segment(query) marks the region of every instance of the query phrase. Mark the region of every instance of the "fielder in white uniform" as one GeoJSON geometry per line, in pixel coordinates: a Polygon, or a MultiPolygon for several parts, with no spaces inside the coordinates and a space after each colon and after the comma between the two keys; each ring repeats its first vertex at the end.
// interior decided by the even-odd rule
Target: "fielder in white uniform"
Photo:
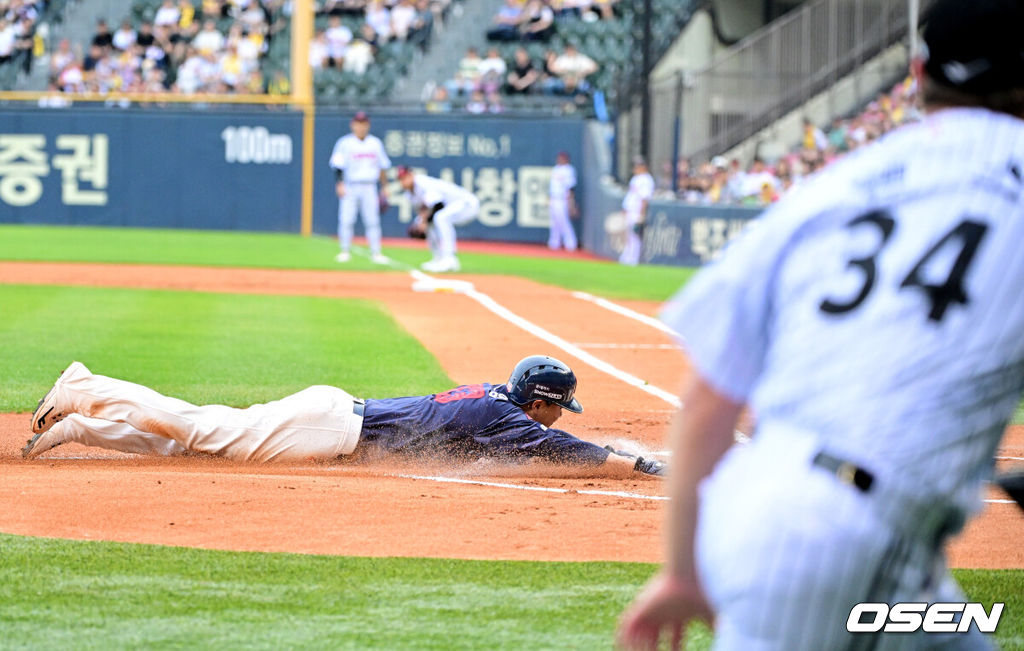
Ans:
{"type": "Polygon", "coordinates": [[[638,157],[634,162],[633,173],[627,192],[623,200],[622,207],[626,215],[627,231],[627,240],[619,259],[620,263],[630,265],[635,265],[639,264],[642,248],[642,237],[643,227],[645,223],[648,204],[653,195],[655,188],[655,182],[647,167],[646,162],[638,157]]]}
{"type": "Polygon", "coordinates": [[[993,472],[993,455],[1024,388],[1024,46],[1018,30],[1024,22],[1024,2],[938,0],[924,32],[931,58],[913,65],[921,81],[927,117],[838,162],[772,208],[668,304],[663,319],[680,333],[697,375],[681,395],[684,406],[674,423],[667,563],[623,616],[618,640],[629,648],[654,648],[661,632],[675,640],[691,618],[714,619],[717,650],[990,648],[975,626],[965,633],[847,633],[851,608],[859,602],[965,602],[944,564],[944,545],[982,505],[983,482],[993,472]],[[751,444],[732,447],[733,426],[746,403],[759,420],[751,444]]]}
{"type": "Polygon", "coordinates": [[[575,169],[570,163],[568,152],[560,152],[557,156],[557,163],[552,169],[549,187],[549,210],[550,226],[548,247],[555,251],[563,246],[568,251],[575,251],[578,245],[577,238],[570,219],[575,216],[576,208],[574,189],[578,183],[575,169]]]}
{"type": "Polygon", "coordinates": [[[386,170],[392,166],[380,139],[369,134],[370,122],[365,112],[359,111],[355,115],[350,125],[352,132],[338,139],[331,154],[330,165],[337,175],[336,192],[339,198],[339,225],[338,232],[340,251],[336,258],[337,262],[347,262],[350,258],[350,248],[357,212],[361,214],[373,262],[384,265],[391,261],[381,253],[380,207],[384,202],[382,197],[387,181],[386,170]]]}
{"type": "Polygon", "coordinates": [[[424,229],[433,258],[420,266],[425,271],[436,272],[459,271],[460,264],[456,256],[456,227],[470,222],[479,215],[480,205],[479,199],[471,192],[456,184],[422,174],[413,173],[409,168],[399,167],[398,178],[403,188],[409,195],[416,209],[420,226],[424,229]]]}

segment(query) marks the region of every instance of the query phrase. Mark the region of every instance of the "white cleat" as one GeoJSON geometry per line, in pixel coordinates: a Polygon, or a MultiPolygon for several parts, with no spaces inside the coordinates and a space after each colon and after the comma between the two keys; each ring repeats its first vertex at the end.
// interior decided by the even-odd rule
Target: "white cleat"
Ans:
{"type": "Polygon", "coordinates": [[[460,270],[460,265],[458,261],[454,256],[437,259],[436,258],[422,264],[421,269],[425,271],[436,273],[447,272],[456,272],[460,270]]]}
{"type": "Polygon", "coordinates": [[[344,263],[349,261],[351,256],[348,252],[343,251],[335,256],[335,261],[340,263],[344,263]]]}
{"type": "Polygon", "coordinates": [[[370,256],[371,262],[381,265],[390,265],[392,261],[389,257],[379,253],[370,256]]]}
{"type": "Polygon", "coordinates": [[[64,428],[59,422],[45,432],[35,434],[22,449],[22,455],[24,459],[33,459],[67,442],[63,434],[64,428]]]}
{"type": "Polygon", "coordinates": [[[63,406],[57,404],[57,391],[60,384],[73,377],[90,374],[89,370],[82,364],[76,361],[67,367],[47,394],[40,400],[32,417],[31,428],[34,434],[42,434],[48,430],[67,415],[63,406]]]}

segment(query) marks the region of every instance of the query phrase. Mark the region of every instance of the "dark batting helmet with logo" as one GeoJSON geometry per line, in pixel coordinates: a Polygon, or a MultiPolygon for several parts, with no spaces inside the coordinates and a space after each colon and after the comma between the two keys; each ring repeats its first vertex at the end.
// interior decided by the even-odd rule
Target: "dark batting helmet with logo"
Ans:
{"type": "Polygon", "coordinates": [[[573,397],[577,383],[576,377],[571,369],[559,360],[544,355],[534,355],[522,359],[514,368],[507,383],[508,396],[516,405],[523,405],[539,399],[554,403],[574,413],[581,413],[583,409],[579,402],[573,397]]]}

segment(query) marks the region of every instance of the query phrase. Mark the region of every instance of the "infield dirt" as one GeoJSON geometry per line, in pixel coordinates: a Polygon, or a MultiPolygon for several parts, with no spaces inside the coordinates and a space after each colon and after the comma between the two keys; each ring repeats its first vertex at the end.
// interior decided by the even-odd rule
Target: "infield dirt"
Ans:
{"type": "MultiPolygon", "coordinates": [[[[347,462],[301,466],[253,466],[204,457],[144,458],[66,444],[33,462],[21,460],[19,451],[28,435],[29,414],[5,414],[0,416],[0,529],[14,534],[153,543],[221,549],[383,556],[413,556],[492,559],[660,561],[662,516],[664,485],[660,480],[602,481],[489,476],[486,468],[401,467],[347,462]],[[439,482],[437,477],[486,481],[514,487],[439,482]]],[[[647,450],[665,450],[664,435],[672,409],[665,401],[564,355],[540,338],[511,325],[466,296],[454,293],[413,292],[408,274],[32,263],[0,263],[0,282],[367,298],[381,302],[435,357],[457,383],[502,380],[516,359],[542,351],[565,358],[579,375],[583,415],[566,414],[558,425],[594,443],[630,441],[647,450]],[[453,328],[451,323],[473,323],[473,328],[453,328]]],[[[675,392],[685,377],[686,360],[663,332],[576,298],[568,291],[517,278],[459,275],[516,314],[576,344],[602,345],[590,353],[666,391],[675,392]]],[[[1024,568],[1024,516],[1012,505],[992,502],[953,545],[950,560],[953,567],[1024,568]]],[[[1024,428],[1011,428],[1001,446],[1001,456],[1024,458],[1024,428]]],[[[657,303],[619,302],[643,314],[655,315],[657,303]]],[[[988,497],[1004,498],[993,489],[988,497]]]]}

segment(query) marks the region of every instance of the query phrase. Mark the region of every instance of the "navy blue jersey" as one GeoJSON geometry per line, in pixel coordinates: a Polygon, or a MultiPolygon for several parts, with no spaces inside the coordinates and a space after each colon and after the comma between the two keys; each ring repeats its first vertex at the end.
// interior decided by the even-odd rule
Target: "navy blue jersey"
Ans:
{"type": "Polygon", "coordinates": [[[541,459],[557,463],[593,466],[600,465],[607,459],[609,452],[601,447],[581,440],[563,431],[546,427],[528,417],[523,410],[509,400],[505,386],[485,383],[458,387],[447,392],[425,396],[367,400],[359,446],[371,446],[392,453],[477,459],[487,457],[509,459],[541,459]]]}

